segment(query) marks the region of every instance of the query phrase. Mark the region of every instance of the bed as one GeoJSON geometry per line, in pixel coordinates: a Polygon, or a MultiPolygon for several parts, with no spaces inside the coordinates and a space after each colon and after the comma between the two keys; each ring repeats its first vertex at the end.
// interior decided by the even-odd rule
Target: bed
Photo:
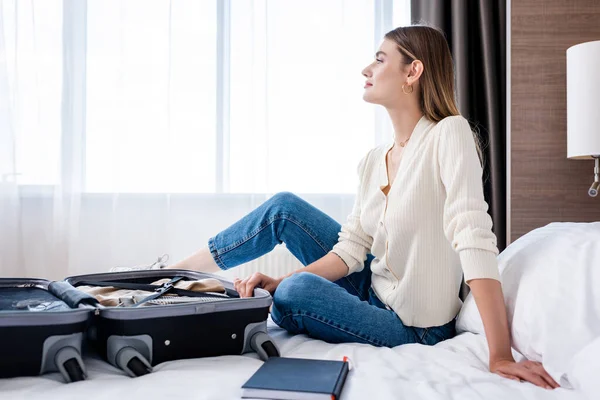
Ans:
{"type": "MultiPolygon", "coordinates": [[[[457,319],[457,336],[433,346],[413,344],[389,348],[379,348],[362,344],[331,344],[302,335],[291,335],[268,319],[268,331],[278,345],[283,356],[293,357],[340,360],[347,355],[353,364],[340,400],[408,399],[412,400],[455,399],[511,399],[600,400],[600,290],[600,267],[600,222],[588,223],[552,223],[524,235],[502,252],[498,258],[515,360],[527,359],[542,362],[545,368],[562,387],[554,390],[547,390],[526,382],[512,381],[488,371],[488,350],[484,328],[471,294],[467,296],[457,319]]],[[[173,361],[156,366],[153,374],[131,379],[120,370],[97,358],[86,356],[88,380],[66,385],[58,373],[43,376],[0,379],[0,399],[121,399],[126,400],[160,398],[188,399],[240,399],[242,384],[263,364],[254,352],[245,355],[173,361]]]]}
{"type": "MultiPolygon", "coordinates": [[[[392,349],[360,344],[331,344],[302,335],[292,336],[268,319],[268,329],[280,348],[284,356],[341,360],[346,354],[353,364],[340,400],[387,399],[461,399],[509,399],[513,400],[528,399],[594,399],[582,390],[561,388],[552,391],[540,388],[528,383],[513,382],[487,371],[487,345],[484,336],[467,332],[433,346],[415,344],[400,346],[392,349]]],[[[254,353],[246,355],[184,360],[165,363],[157,366],[152,374],[136,378],[130,378],[121,371],[97,358],[86,357],[85,361],[88,369],[88,381],[65,384],[58,373],[37,377],[25,377],[0,380],[0,397],[7,399],[129,399],[171,398],[182,399],[240,399],[242,385],[262,363],[254,353]]],[[[522,356],[515,352],[516,359],[522,356]]],[[[600,351],[596,358],[600,360],[600,351]]]]}

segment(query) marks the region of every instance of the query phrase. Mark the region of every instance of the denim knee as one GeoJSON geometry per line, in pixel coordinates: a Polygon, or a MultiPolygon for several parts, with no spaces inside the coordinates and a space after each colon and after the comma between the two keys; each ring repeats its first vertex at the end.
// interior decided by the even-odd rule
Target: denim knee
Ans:
{"type": "Polygon", "coordinates": [[[281,209],[285,210],[291,204],[293,204],[301,200],[301,198],[293,193],[288,191],[282,191],[284,192],[279,192],[272,196],[269,200],[271,203],[281,209]]]}
{"type": "Polygon", "coordinates": [[[273,296],[273,300],[274,306],[278,308],[280,312],[295,310],[299,309],[301,305],[306,303],[311,296],[310,291],[315,288],[316,281],[320,278],[312,273],[304,272],[299,272],[283,280],[278,286],[273,296]]]}

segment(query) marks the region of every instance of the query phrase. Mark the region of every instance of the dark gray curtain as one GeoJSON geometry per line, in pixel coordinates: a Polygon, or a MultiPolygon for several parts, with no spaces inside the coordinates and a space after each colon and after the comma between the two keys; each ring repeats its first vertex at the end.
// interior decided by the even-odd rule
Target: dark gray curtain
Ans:
{"type": "Polygon", "coordinates": [[[479,132],[484,154],[484,187],[485,197],[490,207],[489,211],[494,223],[494,232],[497,237],[499,250],[506,248],[506,90],[506,41],[506,0],[411,0],[412,23],[429,25],[442,30],[445,34],[451,50],[455,66],[457,99],[460,113],[470,121],[474,129],[479,132]]]}

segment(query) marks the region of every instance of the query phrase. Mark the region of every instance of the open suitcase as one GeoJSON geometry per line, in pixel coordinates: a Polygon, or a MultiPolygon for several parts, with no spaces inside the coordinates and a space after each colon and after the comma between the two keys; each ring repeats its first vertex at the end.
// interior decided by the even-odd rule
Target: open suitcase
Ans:
{"type": "MultiPolygon", "coordinates": [[[[150,373],[153,366],[166,361],[179,359],[241,354],[254,351],[264,360],[280,352],[267,334],[266,322],[273,297],[266,291],[257,287],[252,298],[240,298],[231,283],[215,275],[183,270],[168,270],[94,274],[71,277],[62,282],[31,280],[0,279],[0,299],[6,293],[33,288],[45,292],[54,301],[63,302],[62,308],[42,312],[14,311],[4,313],[0,310],[0,354],[10,354],[0,360],[0,376],[31,375],[59,370],[68,382],[85,378],[85,369],[79,355],[83,331],[90,345],[107,361],[134,377],[150,373]],[[153,290],[157,297],[165,293],[179,293],[173,283],[178,280],[197,280],[205,278],[216,278],[225,286],[227,297],[200,293],[193,295],[199,300],[180,304],[155,305],[142,307],[107,307],[100,305],[94,297],[77,289],[78,286],[107,286],[129,289],[153,290]],[[48,343],[64,342],[69,334],[74,339],[65,346],[77,351],[66,354],[52,347],[48,350],[48,343]],[[159,286],[149,286],[153,281],[168,277],[169,282],[159,286]],[[10,366],[17,359],[23,366],[17,371],[10,366]],[[75,362],[82,373],[78,377],[75,362]],[[21,349],[12,347],[16,342],[21,349]],[[12,349],[5,353],[5,347],[12,349]]],[[[20,294],[21,299],[27,294],[20,294]]]]}

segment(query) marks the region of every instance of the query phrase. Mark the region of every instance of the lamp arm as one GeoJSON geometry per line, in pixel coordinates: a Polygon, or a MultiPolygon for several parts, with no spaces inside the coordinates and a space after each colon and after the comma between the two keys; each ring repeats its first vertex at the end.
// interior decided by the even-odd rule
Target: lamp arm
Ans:
{"type": "Polygon", "coordinates": [[[597,196],[600,185],[600,156],[596,155],[597,156],[593,156],[595,160],[594,175],[594,181],[588,191],[589,196],[593,197],[597,196]]]}

